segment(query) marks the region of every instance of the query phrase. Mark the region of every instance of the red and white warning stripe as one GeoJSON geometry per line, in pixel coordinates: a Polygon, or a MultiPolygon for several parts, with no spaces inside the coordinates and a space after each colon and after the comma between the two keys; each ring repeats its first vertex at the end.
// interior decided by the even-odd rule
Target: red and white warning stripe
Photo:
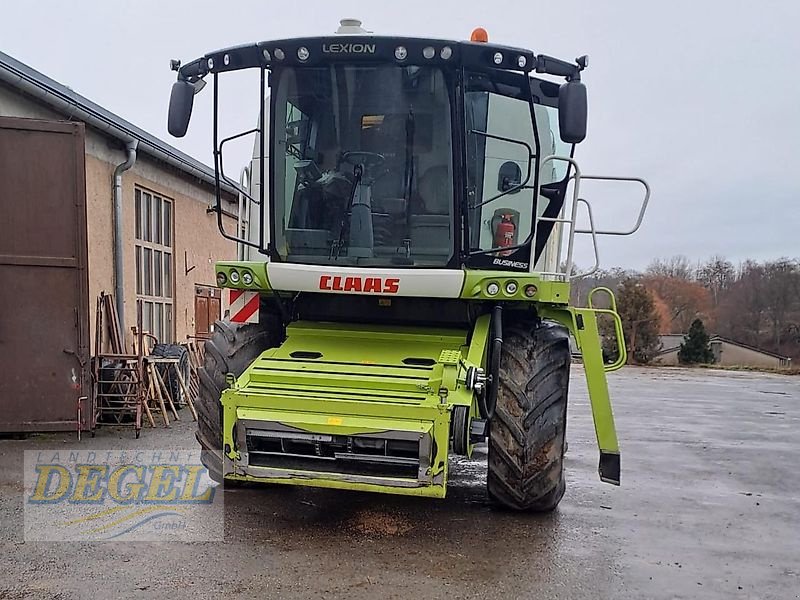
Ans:
{"type": "Polygon", "coordinates": [[[259,304],[260,300],[258,292],[241,290],[231,289],[230,294],[229,312],[231,321],[239,323],[258,323],[259,319],[259,304]]]}

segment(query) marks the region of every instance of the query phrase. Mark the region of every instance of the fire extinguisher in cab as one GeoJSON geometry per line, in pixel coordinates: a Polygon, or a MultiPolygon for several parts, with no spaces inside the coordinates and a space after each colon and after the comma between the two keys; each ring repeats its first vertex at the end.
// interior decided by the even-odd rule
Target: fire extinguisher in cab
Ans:
{"type": "MultiPolygon", "coordinates": [[[[514,215],[510,214],[502,214],[501,219],[497,224],[495,231],[494,247],[501,248],[510,247],[514,245],[516,226],[512,219],[514,215]]],[[[505,250],[498,253],[503,256],[507,256],[513,252],[512,250],[505,250]]]]}

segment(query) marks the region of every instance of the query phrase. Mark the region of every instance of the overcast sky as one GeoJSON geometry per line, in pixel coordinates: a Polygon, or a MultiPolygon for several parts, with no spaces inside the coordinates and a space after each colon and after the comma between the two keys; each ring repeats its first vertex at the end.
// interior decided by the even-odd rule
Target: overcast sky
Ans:
{"type": "MultiPolygon", "coordinates": [[[[602,266],[645,267],[652,258],[683,254],[694,260],[720,253],[735,261],[800,255],[800,85],[795,64],[800,54],[800,1],[748,1],[535,1],[523,2],[459,0],[251,2],[85,0],[81,2],[41,0],[34,2],[4,2],[0,30],[0,49],[200,159],[210,164],[210,93],[198,96],[189,135],[177,141],[166,133],[166,106],[174,74],[168,70],[169,58],[192,59],[214,49],[246,42],[332,33],[341,17],[358,17],[374,33],[466,39],[475,25],[487,28],[491,40],[569,59],[585,53],[591,61],[584,78],[590,92],[589,134],[576,153],[585,174],[641,175],[651,183],[653,195],[643,228],[633,237],[600,239],[602,266]]],[[[623,226],[634,219],[636,190],[603,190],[587,185],[584,194],[593,204],[597,226],[623,226]]],[[[230,127],[254,127],[258,103],[243,76],[225,93],[230,127]]],[[[591,262],[584,244],[577,257],[581,265],[591,262]]]]}

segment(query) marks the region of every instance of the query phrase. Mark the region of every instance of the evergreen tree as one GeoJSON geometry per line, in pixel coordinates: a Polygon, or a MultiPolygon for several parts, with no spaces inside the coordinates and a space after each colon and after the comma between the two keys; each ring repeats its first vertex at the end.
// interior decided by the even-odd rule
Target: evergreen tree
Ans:
{"type": "Polygon", "coordinates": [[[705,329],[703,322],[699,319],[695,319],[691,325],[688,334],[686,335],[678,353],[678,359],[681,364],[705,364],[712,363],[714,359],[709,343],[710,338],[705,329]]]}
{"type": "MultiPolygon", "coordinates": [[[[660,318],[655,306],[653,294],[641,283],[635,279],[627,278],[620,286],[617,292],[617,308],[622,322],[629,362],[647,364],[654,357],[659,347],[659,332],[660,318]]],[[[607,323],[604,328],[604,349],[607,358],[614,359],[616,354],[615,344],[608,344],[612,341],[611,330],[611,323],[607,323]]]]}

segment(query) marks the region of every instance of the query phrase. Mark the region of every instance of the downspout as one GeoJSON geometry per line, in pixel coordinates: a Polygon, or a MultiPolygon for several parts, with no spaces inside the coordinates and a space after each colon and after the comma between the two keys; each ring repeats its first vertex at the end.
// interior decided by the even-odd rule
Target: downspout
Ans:
{"type": "Polygon", "coordinates": [[[134,139],[126,143],[127,156],[125,162],[117,165],[114,171],[113,197],[114,209],[114,267],[115,295],[118,321],[121,335],[124,340],[125,332],[124,307],[123,249],[123,230],[122,226],[123,202],[122,173],[128,170],[134,165],[137,156],[138,140],[134,139]]]}

